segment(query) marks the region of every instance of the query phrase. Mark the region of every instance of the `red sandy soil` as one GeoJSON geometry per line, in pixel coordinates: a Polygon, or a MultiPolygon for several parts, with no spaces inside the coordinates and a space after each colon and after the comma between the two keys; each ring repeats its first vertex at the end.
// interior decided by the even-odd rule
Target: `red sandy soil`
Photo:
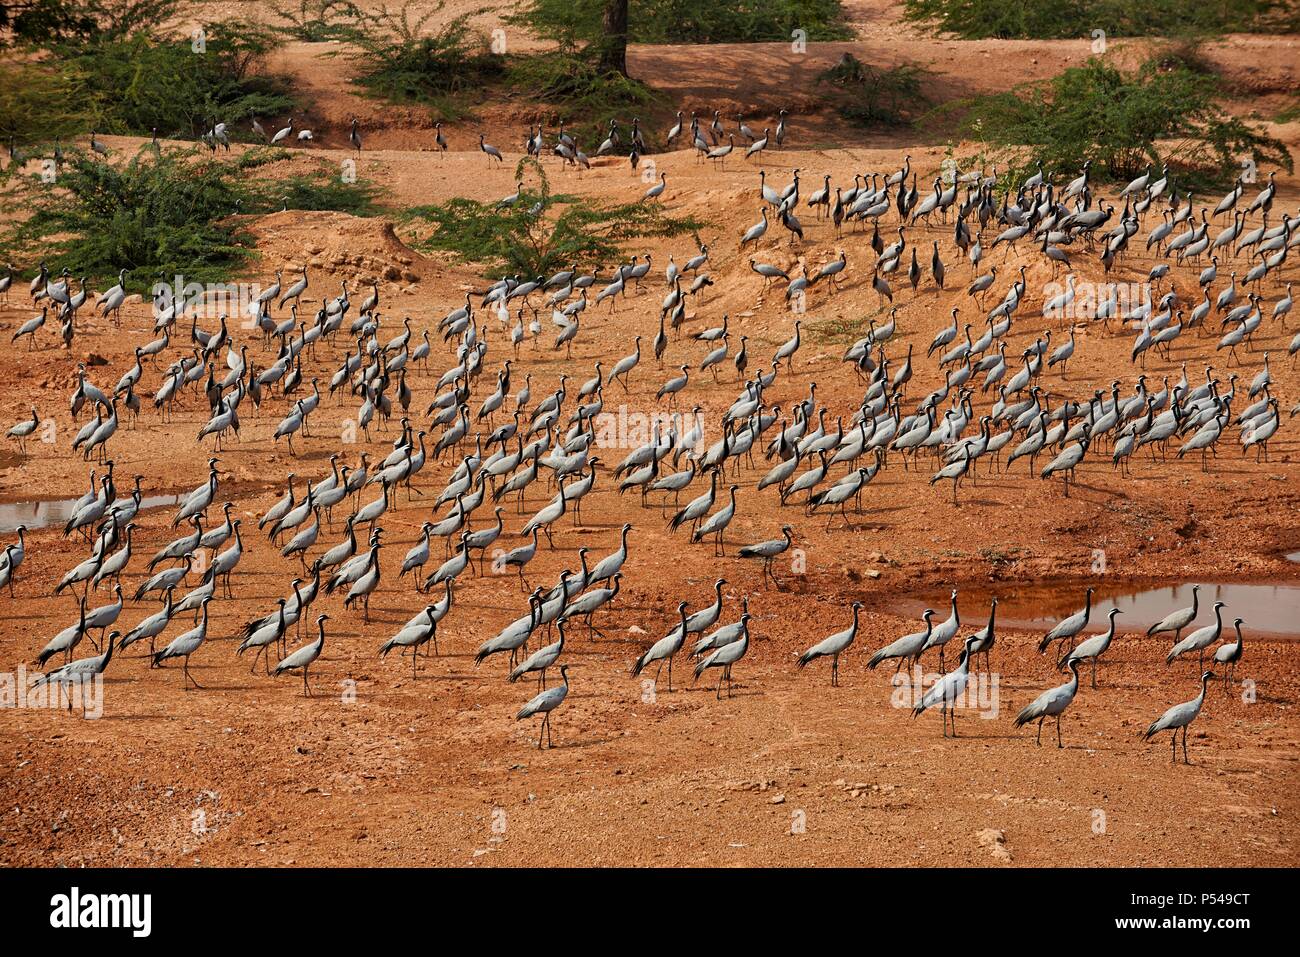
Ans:
{"type": "MultiPolygon", "coordinates": [[[[266,678],[234,655],[238,627],[273,608],[301,567],[271,547],[254,522],[281,494],[285,473],[319,481],[336,450],[352,465],[363,448],[381,456],[398,433],[395,421],[354,445],[339,444],[354,398],[325,398],[295,456],[270,438],[289,402],[276,393],[256,412],[245,402],[242,437],[220,453],[221,498],[235,501],[247,551],[234,581],[237,598],[214,601],[209,640],[192,661],[203,690],[183,691],[178,667],[150,671],[135,649],[108,668],[103,720],[37,710],[6,711],[0,734],[0,863],[57,865],[661,864],[1265,865],[1298,863],[1296,642],[1247,629],[1247,650],[1237,676],[1254,682],[1255,701],[1214,688],[1189,738],[1193,764],[1171,766],[1165,736],[1147,745],[1137,735],[1169,706],[1196,695],[1193,662],[1163,663],[1170,641],[1141,635],[1147,622],[1124,621],[1093,690],[1085,685],[1063,721],[1064,750],[1011,726],[1015,712],[1062,677],[1035,649],[1040,633],[1000,629],[992,663],[1001,683],[997,718],[961,714],[958,740],[941,738],[937,718],[892,707],[889,673],[865,669],[869,653],[917,626],[908,602],[955,586],[984,593],[1023,582],[1053,583],[1064,606],[1081,599],[1096,548],[1106,551],[1109,582],[1297,582],[1300,568],[1281,557],[1299,547],[1296,423],[1285,416],[1300,397],[1300,376],[1284,354],[1296,321],[1285,331],[1268,321],[1237,364],[1194,330],[1145,365],[1149,381],[1239,372],[1241,394],[1268,349],[1284,422],[1263,463],[1235,452],[1235,428],[1207,473],[1196,460],[1134,461],[1131,479],[1112,471],[1107,455],[1089,456],[1067,500],[1059,482],[985,470],[953,506],[948,487],[891,459],[846,527],[752,488],[769,464],[742,467],[740,505],[724,558],[664,529],[666,513],[615,493],[606,471],[584,504],[582,528],[565,519],[527,573],[549,587],[586,546],[595,560],[614,550],[622,522],[635,523],[623,590],[593,636],[576,627],[565,654],[574,691],[554,717],[554,750],[536,750],[538,722],[513,720],[534,686],[508,683],[500,656],[474,668],[473,649],[527,609],[514,578],[465,574],[439,634],[439,658],[379,660],[377,647],[426,602],[396,570],[453,466],[449,456],[423,470],[414,502],[401,493],[384,519],[383,581],[365,621],[333,595],[312,608],[333,618],[308,699],[297,677],[266,678]],[[735,696],[715,699],[713,673],[692,686],[685,656],[652,696],[627,672],[634,658],[672,626],[677,600],[703,607],[718,576],[727,579],[723,621],[734,621],[748,598],[754,643],[735,671],[735,696]],[[733,557],[737,545],[774,536],[784,521],[794,526],[807,571],[778,566],[782,589],[764,588],[756,565],[733,557]],[[863,627],[832,691],[825,661],[798,672],[796,654],[847,623],[852,600],[864,602],[863,627]]],[[[791,248],[775,224],[757,252],[737,250],[739,234],[758,217],[757,164],[702,167],[681,151],[651,157],[668,176],[667,210],[704,219],[714,286],[692,311],[688,332],[731,318],[733,332],[747,334],[753,371],[791,334],[793,317],[748,267],[749,256],[786,266],[850,257],[844,290],[814,289],[793,374],[783,372],[766,397],[788,409],[816,380],[818,398],[837,414],[851,415],[864,389],[839,356],[883,311],[872,288],[869,232],[834,233],[805,214],[806,243],[791,248]]],[[[412,232],[337,214],[276,213],[253,222],[263,259],[251,279],[306,261],[314,265],[308,315],[347,278],[355,296],[378,276],[385,342],[409,314],[417,336],[484,283],[475,268],[411,249],[412,232]]],[[[91,466],[68,449],[76,427],[67,412],[76,361],[102,356],[91,378],[110,389],[152,332],[147,307],[135,303],[119,328],[87,317],[69,356],[46,329],[32,354],[18,347],[0,363],[8,423],[35,407],[58,424],[58,444],[6,449],[0,464],[0,500],[79,496],[91,466]]],[[[634,243],[656,263],[643,294],[585,313],[571,359],[550,349],[551,327],[515,361],[515,389],[531,372],[534,402],[568,372],[571,388],[629,351],[632,334],[652,338],[668,255],[682,263],[695,249],[685,237],[634,243]]],[[[472,124],[452,130],[454,153],[440,159],[410,144],[362,153],[358,173],[384,185],[397,205],[513,193],[514,137],[504,167],[487,167],[472,124]]],[[[73,600],[49,592],[86,549],[48,528],[31,534],[15,594],[0,605],[0,660],[15,668],[76,616],[73,600]]],[[[141,473],[147,493],[188,490],[203,481],[211,446],[193,441],[208,408],[192,390],[165,426],[152,409],[110,442],[120,488],[141,473]]],[[[948,291],[896,282],[899,332],[886,350],[899,360],[916,347],[910,404],[943,382],[925,349],[954,306],[981,321],[964,288],[971,275],[939,222],[907,231],[924,260],[934,238],[949,270],[948,291]]],[[[762,167],[779,187],[800,167],[805,192],[902,163],[899,144],[864,135],[853,148],[811,148],[816,130],[796,128],[791,149],[764,154],[762,167]]],[[[1041,381],[1056,399],[1133,382],[1132,330],[1079,325],[1076,358],[1041,381]]],[[[721,107],[723,47],[634,51],[633,65],[661,64],[654,80],[721,107]]],[[[1038,319],[1050,271],[1029,248],[990,252],[1000,297],[1019,264],[1028,266],[1028,293],[1010,333],[1009,359],[1059,322],[1038,319]]],[[[685,337],[671,341],[662,372],[647,354],[628,393],[607,389],[606,411],[655,412],[654,392],[681,362],[697,363],[706,350],[685,337]]],[[[646,184],[617,159],[578,176],[547,165],[556,188],[612,201],[636,199],[646,184]]],[[[1294,71],[1293,38],[1230,39],[1222,50],[1262,71],[1294,71]]],[[[741,388],[728,364],[719,380],[696,374],[682,398],[714,425],[741,388]]],[[[976,69],[981,53],[907,35],[978,88],[997,87],[1011,66],[976,69]]],[[[804,89],[752,65],[725,92],[729,102],[777,102],[804,89]]],[[[490,346],[470,407],[476,409],[509,351],[502,326],[484,312],[490,346]]],[[[136,553],[148,557],[175,535],[167,508],[137,518],[136,553]]],[[[409,375],[417,425],[451,356],[436,344],[430,372],[409,375]]],[[[326,382],[350,345],[342,335],[305,364],[326,382]]],[[[0,313],[6,336],[32,313],[22,281],[0,313]]],[[[162,364],[146,370],[139,394],[149,397],[188,336],[180,327],[162,364]]],[[[1137,245],[1110,278],[1139,282],[1154,262],[1137,245]]],[[[939,144],[909,149],[924,185],[944,158],[939,144]]],[[[316,108],[345,115],[341,77],[316,75],[328,95],[316,108]]],[[[1051,75],[1061,63],[1025,64],[1035,44],[1018,49],[1014,78],[1051,75]]],[[[341,162],[349,153],[318,146],[289,162],[341,162]]],[[[1175,271],[1180,298],[1195,302],[1195,268],[1175,271]]],[[[988,607],[964,600],[962,626],[982,627],[988,607]]],[[[1300,193],[1286,176],[1274,210],[1295,210],[1300,193]]],[[[507,502],[505,545],[512,548],[524,519],[507,502]]],[[[129,601],[120,623],[133,625],[155,607],[129,601]]],[[[1101,279],[1094,256],[1078,256],[1079,278],[1101,279]]],[[[343,508],[315,551],[341,540],[343,508]]],[[[243,333],[260,368],[273,358],[243,333]]],[[[528,515],[552,493],[530,489],[528,515]]],[[[887,42],[868,22],[861,44],[887,42]]],[[[1300,129],[1273,127],[1295,149],[1300,129]]],[[[1265,285],[1266,314],[1281,291],[1265,285]]],[[[839,44],[814,53],[833,62],[839,44]]],[[[143,579],[137,558],[126,582],[143,579]]],[[[611,467],[627,449],[602,454],[611,467]]]]}

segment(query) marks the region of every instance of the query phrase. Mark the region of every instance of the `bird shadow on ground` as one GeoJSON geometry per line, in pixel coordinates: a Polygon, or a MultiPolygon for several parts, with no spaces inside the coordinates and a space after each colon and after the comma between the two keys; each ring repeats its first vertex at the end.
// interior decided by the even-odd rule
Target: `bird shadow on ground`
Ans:
{"type": "Polygon", "coordinates": [[[469,673],[456,673],[438,674],[426,672],[417,672],[413,679],[409,673],[404,672],[401,676],[393,675],[395,679],[399,677],[404,680],[457,681],[471,681],[483,674],[469,673]]]}
{"type": "Polygon", "coordinates": [[[589,737],[571,741],[567,741],[555,744],[554,746],[542,749],[543,751],[557,749],[562,750],[583,748],[607,744],[613,741],[613,737],[589,737]]]}

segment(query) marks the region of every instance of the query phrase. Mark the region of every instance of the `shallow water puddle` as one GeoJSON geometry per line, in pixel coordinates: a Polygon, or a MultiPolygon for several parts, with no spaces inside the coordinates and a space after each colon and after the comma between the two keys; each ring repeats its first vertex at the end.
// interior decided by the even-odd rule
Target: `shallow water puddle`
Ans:
{"type": "MultiPolygon", "coordinates": [[[[79,498],[69,499],[0,503],[0,535],[14,532],[20,524],[31,531],[51,526],[62,526],[68,521],[79,498]]],[[[142,510],[179,504],[180,495],[143,496],[141,503],[142,510]]]]}
{"type": "MultiPolygon", "coordinates": [[[[1058,621],[1083,609],[1087,582],[1070,584],[1018,585],[1009,583],[1000,587],[961,588],[957,599],[963,633],[982,627],[987,621],[991,597],[998,597],[997,623],[1006,627],[1047,631],[1058,621]]],[[[1222,616],[1225,637],[1232,634],[1232,620],[1241,616],[1244,630],[1279,635],[1300,636],[1300,584],[1275,584],[1201,583],[1198,615],[1194,623],[1183,631],[1184,636],[1198,627],[1212,623],[1214,602],[1225,601],[1222,616]]],[[[1107,614],[1114,607],[1123,611],[1116,624],[1121,632],[1143,631],[1176,609],[1192,606],[1192,582],[1183,584],[1141,588],[1110,583],[1096,583],[1091,616],[1086,631],[1101,632],[1107,627],[1107,614]]],[[[919,617],[926,607],[935,609],[935,624],[947,619],[950,609],[948,592],[938,592],[925,599],[910,600],[896,607],[898,612],[919,617]]]]}

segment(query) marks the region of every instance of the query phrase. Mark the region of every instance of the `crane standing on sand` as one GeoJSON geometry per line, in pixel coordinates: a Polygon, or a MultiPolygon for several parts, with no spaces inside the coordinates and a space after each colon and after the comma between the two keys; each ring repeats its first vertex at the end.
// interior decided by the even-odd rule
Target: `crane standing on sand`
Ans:
{"type": "Polygon", "coordinates": [[[542,736],[545,735],[548,747],[554,747],[551,735],[550,715],[563,703],[569,693],[568,665],[561,665],[560,670],[563,681],[562,685],[547,689],[538,694],[520,709],[516,716],[517,721],[542,713],[543,718],[537,746],[540,751],[542,744],[542,736]]]}
{"type": "Polygon", "coordinates": [[[1182,745],[1185,763],[1190,763],[1187,751],[1187,728],[1200,714],[1204,703],[1208,682],[1217,676],[1211,671],[1205,671],[1201,677],[1201,693],[1190,701],[1172,707],[1148,727],[1143,734],[1144,740],[1149,740],[1158,733],[1167,730],[1172,731],[1171,742],[1171,763],[1176,763],[1178,729],[1183,731],[1182,745]]]}

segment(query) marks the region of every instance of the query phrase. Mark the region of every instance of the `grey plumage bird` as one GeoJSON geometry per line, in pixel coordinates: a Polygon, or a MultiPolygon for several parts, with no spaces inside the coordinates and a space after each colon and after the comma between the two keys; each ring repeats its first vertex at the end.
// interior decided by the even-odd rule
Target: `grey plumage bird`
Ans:
{"type": "Polygon", "coordinates": [[[684,601],[679,603],[678,612],[680,619],[679,625],[652,645],[647,651],[634,662],[631,672],[633,677],[638,676],[649,664],[658,661],[659,665],[655,678],[655,684],[666,660],[669,668],[668,679],[668,690],[671,691],[672,669],[672,659],[681,648],[688,633],[686,609],[688,604],[684,601]]]}
{"type": "Polygon", "coordinates": [[[926,609],[922,615],[926,626],[925,630],[905,635],[876,652],[868,661],[868,668],[873,671],[881,662],[892,659],[897,659],[895,675],[906,659],[910,658],[914,664],[918,663],[923,649],[933,630],[932,618],[937,614],[933,609],[926,609]]]}
{"type": "Polygon", "coordinates": [[[68,711],[72,709],[72,687],[83,688],[82,698],[83,718],[87,715],[85,685],[91,683],[103,673],[112,658],[119,633],[115,631],[109,635],[103,652],[99,655],[72,661],[43,675],[34,683],[33,688],[37,688],[47,685],[57,685],[68,690],[68,711]]]}
{"type": "Polygon", "coordinates": [[[1086,627],[1091,615],[1091,605],[1094,589],[1090,587],[1086,590],[1085,605],[1084,609],[1062,620],[1048,632],[1038,645],[1039,654],[1044,653],[1053,642],[1059,642],[1063,644],[1072,640],[1086,627]]]}
{"type": "Polygon", "coordinates": [[[816,658],[828,656],[832,658],[831,677],[831,687],[838,686],[838,668],[840,655],[852,645],[859,627],[859,617],[862,603],[855,600],[852,604],[852,623],[849,628],[831,635],[814,645],[798,657],[797,665],[801,669],[816,658]]]}
{"type": "Polygon", "coordinates": [[[1194,584],[1192,588],[1193,605],[1172,612],[1163,619],[1150,627],[1146,633],[1148,637],[1164,632],[1175,631],[1175,645],[1181,640],[1181,631],[1194,621],[1198,613],[1199,607],[1199,584],[1194,584]]]}
{"type": "Polygon", "coordinates": [[[1037,719],[1038,725],[1036,744],[1041,746],[1041,729],[1043,721],[1048,717],[1055,717],[1058,740],[1058,748],[1063,747],[1060,729],[1060,716],[1074,699],[1077,693],[1079,681],[1078,670],[1080,659],[1072,658],[1067,662],[1071,673],[1071,679],[1067,682],[1044,692],[1017,715],[1014,726],[1019,727],[1037,719]]]}
{"type": "Polygon", "coordinates": [[[1096,669],[1099,658],[1107,651],[1116,634],[1115,618],[1122,613],[1120,609],[1114,608],[1108,613],[1109,625],[1106,632],[1083,641],[1078,645],[1059,663],[1060,667],[1067,666],[1072,662],[1091,661],[1091,687],[1096,688],[1096,669]]]}
{"type": "Polygon", "coordinates": [[[793,528],[787,524],[782,526],[781,531],[783,537],[769,540],[741,547],[737,553],[740,558],[756,558],[762,561],[761,573],[764,581],[770,577],[774,584],[780,584],[772,570],[772,566],[775,560],[789,549],[792,543],[793,528]]]}
{"type": "Polygon", "coordinates": [[[1144,740],[1149,740],[1158,733],[1167,730],[1171,730],[1171,763],[1176,763],[1178,729],[1184,731],[1182,744],[1185,763],[1189,763],[1186,741],[1188,727],[1200,714],[1204,703],[1208,682],[1217,676],[1211,671],[1205,671],[1201,677],[1201,690],[1199,695],[1190,701],[1172,707],[1150,725],[1143,734],[1144,740]]]}
{"type": "Polygon", "coordinates": [[[545,735],[548,747],[553,747],[550,719],[551,713],[563,703],[569,693],[568,664],[560,667],[563,684],[542,691],[521,708],[516,716],[516,720],[522,720],[540,713],[543,718],[537,746],[540,751],[543,734],[545,735]]]}
{"type": "Polygon", "coordinates": [[[325,640],[325,623],[330,616],[322,614],[317,618],[318,636],[316,640],[305,645],[296,650],[279,662],[272,672],[273,677],[292,670],[302,669],[304,696],[311,696],[308,678],[308,672],[311,664],[318,660],[322,652],[325,640]]]}
{"type": "Polygon", "coordinates": [[[738,640],[721,646],[697,663],[694,670],[694,676],[696,680],[709,668],[721,668],[715,696],[720,700],[720,693],[723,682],[727,685],[729,698],[732,693],[732,681],[731,674],[733,666],[746,654],[749,646],[749,629],[744,628],[738,640]]]}
{"type": "Polygon", "coordinates": [[[209,617],[208,607],[213,598],[209,597],[203,600],[201,611],[201,620],[198,626],[178,636],[161,651],[154,654],[152,663],[159,665],[166,660],[177,657],[183,658],[183,687],[187,689],[191,682],[197,689],[202,687],[190,674],[188,668],[190,656],[205,642],[209,617]]]}
{"type": "Polygon", "coordinates": [[[1204,669],[1204,651],[1219,639],[1222,631],[1222,619],[1221,610],[1226,604],[1221,601],[1216,601],[1213,606],[1215,619],[1213,623],[1196,630],[1180,641],[1171,649],[1166,659],[1166,665],[1171,664],[1177,657],[1190,652],[1198,652],[1199,658],[1198,669],[1204,669]]]}

